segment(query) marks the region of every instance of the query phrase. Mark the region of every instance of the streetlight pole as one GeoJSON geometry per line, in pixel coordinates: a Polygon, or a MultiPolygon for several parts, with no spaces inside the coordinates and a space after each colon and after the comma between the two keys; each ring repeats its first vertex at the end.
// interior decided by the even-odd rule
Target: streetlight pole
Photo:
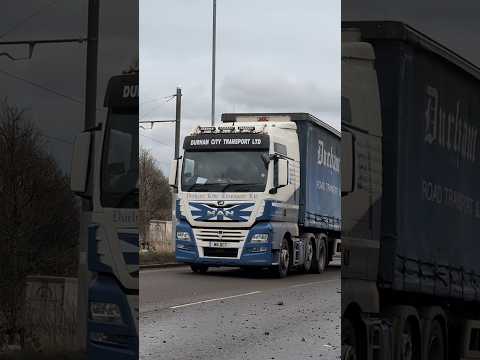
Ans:
{"type": "Polygon", "coordinates": [[[216,0],[213,0],[213,21],[212,48],[212,92],[211,115],[211,125],[214,126],[215,122],[215,82],[216,60],[216,0]]]}

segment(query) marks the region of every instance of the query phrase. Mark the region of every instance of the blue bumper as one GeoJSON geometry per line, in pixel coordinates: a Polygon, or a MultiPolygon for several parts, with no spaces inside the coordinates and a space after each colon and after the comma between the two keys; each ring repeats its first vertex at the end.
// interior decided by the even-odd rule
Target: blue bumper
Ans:
{"type": "Polygon", "coordinates": [[[117,325],[97,322],[92,320],[90,314],[88,320],[88,335],[87,344],[88,358],[93,360],[109,358],[123,360],[138,360],[138,351],[139,343],[134,318],[131,312],[124,289],[122,290],[116,280],[110,276],[99,274],[91,283],[89,289],[89,307],[91,302],[100,302],[117,304],[121,312],[123,323],[117,325]]]}
{"type": "Polygon", "coordinates": [[[176,240],[176,261],[189,264],[199,264],[211,266],[223,266],[230,267],[249,266],[266,267],[279,262],[279,255],[278,251],[273,251],[272,248],[271,238],[272,228],[270,224],[266,223],[261,223],[254,226],[249,232],[241,255],[239,259],[235,258],[220,258],[199,257],[194,235],[191,226],[183,220],[177,224],[176,230],[189,233],[192,240],[188,241],[176,240]],[[249,242],[253,235],[258,233],[270,233],[270,242],[259,244],[249,242]]]}

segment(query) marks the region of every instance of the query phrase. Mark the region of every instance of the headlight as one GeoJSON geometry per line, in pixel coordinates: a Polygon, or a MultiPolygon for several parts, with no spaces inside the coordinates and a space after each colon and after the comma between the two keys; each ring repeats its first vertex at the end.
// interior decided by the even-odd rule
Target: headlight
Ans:
{"type": "Polygon", "coordinates": [[[176,236],[177,240],[188,241],[190,241],[191,240],[190,235],[188,232],[181,231],[177,231],[176,236]]]}
{"type": "Polygon", "coordinates": [[[123,323],[120,309],[118,305],[113,303],[91,302],[90,305],[90,310],[91,320],[104,323],[115,324],[121,324],[123,323]]]}
{"type": "Polygon", "coordinates": [[[264,243],[268,242],[269,238],[269,234],[267,233],[261,233],[257,234],[254,234],[251,239],[251,242],[254,243],[264,243]]]}

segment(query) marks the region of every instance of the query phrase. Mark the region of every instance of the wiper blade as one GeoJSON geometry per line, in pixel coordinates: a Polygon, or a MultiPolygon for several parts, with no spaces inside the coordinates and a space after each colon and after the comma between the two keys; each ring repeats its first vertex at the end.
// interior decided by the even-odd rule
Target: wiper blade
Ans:
{"type": "Polygon", "coordinates": [[[256,186],[261,185],[263,184],[255,183],[228,183],[223,187],[221,191],[224,192],[226,191],[226,189],[232,186],[256,186]]]}

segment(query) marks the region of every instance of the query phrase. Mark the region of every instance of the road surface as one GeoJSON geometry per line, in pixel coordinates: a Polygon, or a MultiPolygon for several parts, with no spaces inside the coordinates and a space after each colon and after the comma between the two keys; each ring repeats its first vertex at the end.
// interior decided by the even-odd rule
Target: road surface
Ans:
{"type": "Polygon", "coordinates": [[[197,359],[202,360],[253,360],[274,359],[278,360],[315,359],[340,359],[340,268],[332,266],[324,274],[293,274],[285,279],[273,279],[266,273],[252,273],[234,269],[214,269],[203,275],[191,273],[189,267],[182,267],[140,271],[140,359],[183,360],[197,359]]]}

